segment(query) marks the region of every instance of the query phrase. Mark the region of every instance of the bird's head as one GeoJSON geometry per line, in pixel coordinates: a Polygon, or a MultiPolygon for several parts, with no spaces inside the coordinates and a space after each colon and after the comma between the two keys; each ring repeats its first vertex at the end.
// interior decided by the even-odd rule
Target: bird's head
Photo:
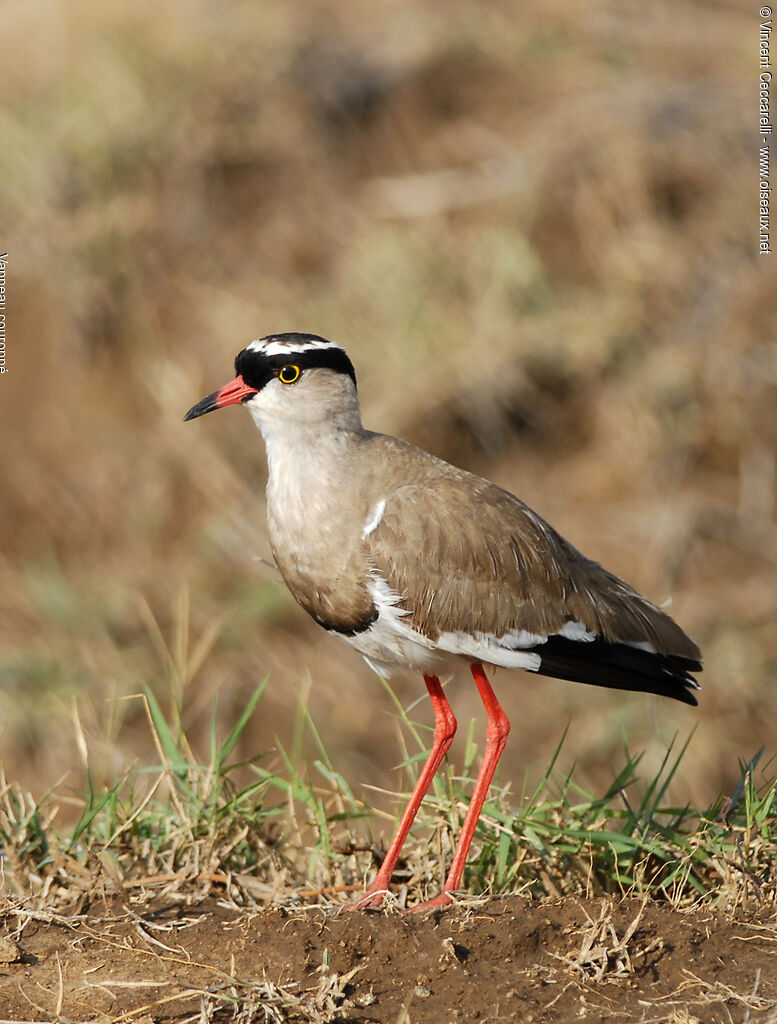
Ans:
{"type": "Polygon", "coordinates": [[[354,368],[345,351],[338,345],[315,335],[295,333],[269,335],[253,341],[237,355],[235,362],[236,378],[201,400],[186,413],[185,422],[219,408],[238,403],[245,404],[263,434],[282,421],[313,424],[328,420],[343,421],[345,426],[360,427],[354,368]]]}

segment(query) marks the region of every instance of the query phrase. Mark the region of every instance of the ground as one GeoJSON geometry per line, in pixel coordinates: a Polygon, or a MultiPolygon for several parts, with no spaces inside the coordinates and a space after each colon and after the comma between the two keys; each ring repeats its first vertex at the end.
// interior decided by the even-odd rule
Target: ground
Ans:
{"type": "Polygon", "coordinates": [[[202,901],[177,894],[166,897],[101,897],[72,917],[21,911],[6,914],[5,929],[19,936],[0,947],[0,1005],[3,1021],[133,1021],[144,1024],[180,1021],[345,1021],[432,1024],[457,1020],[551,1022],[566,1020],[693,1023],[777,1021],[777,925],[773,911],[739,910],[733,919],[723,910],[700,908],[680,912],[666,904],[629,898],[534,900],[520,895],[468,901],[457,907],[415,915],[396,911],[340,914],[321,907],[271,907],[250,912],[212,898],[202,901]]]}

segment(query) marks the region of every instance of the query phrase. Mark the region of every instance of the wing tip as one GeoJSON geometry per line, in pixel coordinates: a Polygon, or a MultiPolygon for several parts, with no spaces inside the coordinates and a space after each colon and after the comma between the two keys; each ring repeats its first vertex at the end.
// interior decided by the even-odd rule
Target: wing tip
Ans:
{"type": "Polygon", "coordinates": [[[538,674],[621,690],[647,692],[677,700],[691,706],[699,706],[694,692],[702,689],[691,673],[703,671],[701,661],[681,655],[672,655],[657,651],[652,652],[619,642],[611,643],[599,637],[592,641],[580,642],[555,635],[534,649],[541,659],[538,674]]]}

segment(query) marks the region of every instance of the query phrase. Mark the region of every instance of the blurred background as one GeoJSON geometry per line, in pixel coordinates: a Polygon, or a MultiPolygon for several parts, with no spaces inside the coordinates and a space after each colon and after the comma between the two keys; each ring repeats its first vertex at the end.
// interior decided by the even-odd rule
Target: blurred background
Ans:
{"type": "MultiPolygon", "coordinates": [[[[212,710],[226,734],[259,680],[271,677],[239,754],[270,751],[264,765],[280,764],[277,741],[302,758],[317,755],[299,710],[306,705],[337,768],[352,782],[396,788],[401,748],[392,701],[364,662],[297,609],[272,566],[265,525],[263,445],[248,416],[236,409],[184,426],[186,409],[232,377],[233,357],[250,339],[273,332],[308,330],[342,342],[357,367],[365,424],[425,447],[516,492],[575,544],[670,611],[704,648],[701,708],[502,671],[495,683],[514,728],[500,777],[538,781],[568,724],[560,766],[596,789],[621,765],[624,742],[656,765],[673,737],[696,732],[673,791],[678,802],[707,803],[739,778],[738,759],[777,750],[776,296],[773,257],[757,256],[757,6],[743,3],[408,0],[207,5],[40,0],[3,9],[2,248],[8,251],[6,373],[0,380],[2,499],[0,510],[0,765],[38,796],[55,785],[63,796],[83,790],[85,749],[96,783],[158,760],[137,694],[146,683],[167,707],[178,688],[190,736],[204,751],[212,710]]],[[[465,672],[449,691],[461,723],[484,716],[465,672]]],[[[426,693],[420,678],[397,676],[391,682],[405,707],[426,693]]],[[[422,700],[411,713],[425,723],[431,718],[422,700]]]]}

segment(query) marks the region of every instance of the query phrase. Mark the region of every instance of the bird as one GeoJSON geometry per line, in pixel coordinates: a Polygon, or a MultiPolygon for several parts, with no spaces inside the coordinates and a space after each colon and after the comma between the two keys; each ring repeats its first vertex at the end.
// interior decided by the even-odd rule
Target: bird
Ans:
{"type": "Polygon", "coordinates": [[[695,706],[699,684],[691,673],[702,671],[701,651],[672,618],[602,566],[586,557],[516,496],[405,441],[363,428],[354,367],[343,346],[312,333],[277,333],[253,340],[236,356],[234,379],[193,406],[183,419],[189,421],[226,406],[244,404],[264,438],[268,468],[266,499],[269,538],[274,560],[294,599],[316,622],[351,645],[383,676],[398,668],[422,673],[434,714],[433,744],[374,881],[346,909],[370,909],[382,906],[401,851],[426,792],[450,747],[458,724],[439,678],[467,664],[486,712],[486,747],[443,890],[413,910],[448,906],[460,888],[466,860],[488,790],[511,728],[484,668],[521,669],[541,675],[617,689],[653,693],[695,706]]]}

